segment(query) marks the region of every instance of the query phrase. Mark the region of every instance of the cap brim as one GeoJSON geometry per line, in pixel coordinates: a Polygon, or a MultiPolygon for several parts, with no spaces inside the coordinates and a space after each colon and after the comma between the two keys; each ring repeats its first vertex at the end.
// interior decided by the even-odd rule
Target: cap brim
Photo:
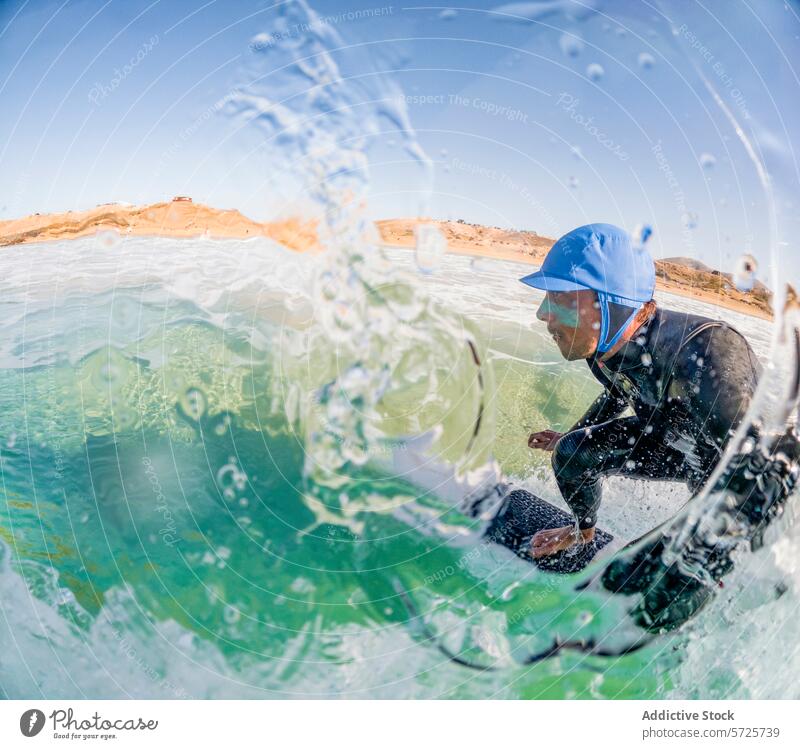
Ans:
{"type": "Polygon", "coordinates": [[[546,274],[541,271],[538,271],[519,279],[523,283],[534,288],[546,291],[560,292],[586,290],[588,287],[574,282],[562,279],[546,274]]]}

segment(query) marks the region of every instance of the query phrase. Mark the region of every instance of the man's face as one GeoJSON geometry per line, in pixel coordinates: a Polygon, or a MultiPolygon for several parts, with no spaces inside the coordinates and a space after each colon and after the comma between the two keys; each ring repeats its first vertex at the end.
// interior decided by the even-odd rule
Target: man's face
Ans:
{"type": "Polygon", "coordinates": [[[596,352],[598,346],[601,317],[595,293],[589,289],[571,292],[547,292],[545,297],[536,314],[537,318],[547,324],[547,328],[557,345],[563,357],[568,360],[575,360],[588,358],[596,352]]]}

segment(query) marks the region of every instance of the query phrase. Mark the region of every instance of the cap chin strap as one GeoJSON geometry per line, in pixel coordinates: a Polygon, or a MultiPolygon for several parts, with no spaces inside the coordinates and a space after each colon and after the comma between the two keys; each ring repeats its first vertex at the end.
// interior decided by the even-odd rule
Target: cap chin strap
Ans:
{"type": "Polygon", "coordinates": [[[640,305],[633,307],[632,312],[618,330],[614,333],[610,339],[608,337],[610,330],[610,318],[609,301],[629,307],[631,306],[630,300],[623,300],[619,297],[607,294],[606,292],[596,291],[601,312],[600,342],[597,348],[597,353],[605,353],[611,349],[619,340],[637,313],[640,308],[640,305]]]}

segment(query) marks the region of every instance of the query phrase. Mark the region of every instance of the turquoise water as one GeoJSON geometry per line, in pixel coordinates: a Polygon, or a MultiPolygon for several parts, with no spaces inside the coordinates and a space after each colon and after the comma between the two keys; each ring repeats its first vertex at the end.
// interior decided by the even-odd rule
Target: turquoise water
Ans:
{"type": "MultiPolygon", "coordinates": [[[[382,61],[365,46],[347,44],[301,1],[281,6],[277,43],[260,44],[241,80],[215,108],[261,153],[282,199],[297,193],[320,217],[327,254],[301,257],[263,239],[248,242],[125,237],[110,233],[80,240],[3,249],[0,301],[0,695],[10,698],[414,697],[447,698],[798,697],[798,534],[793,502],[756,553],[742,554],[711,605],[685,628],[625,657],[601,657],[567,651],[530,667],[519,664],[560,640],[592,639],[609,649],[625,647],[640,635],[625,614],[633,602],[575,586],[585,579],[546,576],[504,549],[480,542],[485,520],[460,513],[464,497],[503,479],[561,502],[545,459],[526,449],[527,434],[535,428],[567,428],[599,390],[583,364],[565,364],[534,317],[537,295],[516,281],[531,268],[448,256],[434,233],[418,252],[381,252],[368,241],[369,147],[380,135],[399,141],[422,216],[434,187],[432,161],[417,141],[399,86],[382,73],[382,61]]],[[[600,523],[616,537],[610,552],[679,511],[689,497],[684,487],[609,480],[600,523]]],[[[733,321],[770,367],[758,417],[780,410],[785,356],[767,323],[665,294],[660,303],[733,321]]],[[[778,228],[764,242],[761,265],[777,260],[778,228]]],[[[737,137],[754,153],[734,116],[721,106],[737,137]]],[[[764,179],[764,203],[772,212],[781,206],[764,179]]],[[[697,510],[712,508],[714,497],[703,497],[697,510]]]]}
{"type": "MultiPolygon", "coordinates": [[[[0,558],[2,689],[5,697],[238,697],[283,696],[437,697],[639,697],[762,693],[768,687],[727,665],[735,656],[703,662],[691,639],[735,610],[723,600],[686,633],[660,639],[640,653],[613,659],[567,653],[527,668],[517,663],[554,640],[593,636],[610,646],[628,643],[636,633],[625,617],[626,601],[573,589],[577,580],[543,575],[504,549],[480,543],[481,522],[460,515],[433,466],[449,465],[473,477],[495,459],[506,478],[560,501],[546,466],[524,444],[529,426],[566,426],[598,390],[580,364],[566,365],[535,324],[531,297],[515,289],[518,267],[501,263],[484,269],[485,286],[498,303],[476,308],[467,291],[476,268],[466,258],[446,256],[434,273],[415,274],[413,253],[394,251],[377,268],[392,273],[369,317],[392,308],[391,355],[372,341],[354,367],[347,349],[324,333],[325,317],[312,311],[320,259],[295,255],[265,241],[229,242],[128,239],[112,236],[5,250],[11,273],[5,281],[0,416],[0,558]],[[358,392],[377,362],[391,363],[374,409],[358,392]],[[413,470],[387,468],[398,454],[408,460],[418,433],[433,434],[413,470]],[[47,258],[79,271],[49,282],[47,258]],[[465,337],[480,353],[481,385],[465,337]],[[483,410],[478,439],[473,438],[477,409],[483,410]],[[703,667],[702,683],[683,674],[703,667]],[[457,654],[473,666],[455,664],[445,653],[457,654]]],[[[677,509],[687,497],[681,487],[610,482],[601,518],[622,543],[677,509]]],[[[770,580],[782,571],[767,551],[744,575],[770,580]]],[[[742,318],[762,354],[770,332],[761,322],[742,318]]],[[[740,615],[787,603],[756,594],[740,615]]]]}

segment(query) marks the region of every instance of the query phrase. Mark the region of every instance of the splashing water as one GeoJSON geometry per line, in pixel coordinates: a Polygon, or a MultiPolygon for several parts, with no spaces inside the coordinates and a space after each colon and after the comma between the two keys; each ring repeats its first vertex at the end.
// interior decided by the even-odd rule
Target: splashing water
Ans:
{"type": "Polygon", "coordinates": [[[700,165],[705,169],[711,169],[715,166],[716,162],[716,158],[712,154],[708,153],[702,153],[699,159],[700,165]]]}
{"type": "Polygon", "coordinates": [[[605,74],[605,70],[602,65],[596,63],[592,63],[587,66],[586,70],[586,74],[589,79],[596,82],[602,79],[605,74]]]}
{"type": "Polygon", "coordinates": [[[418,267],[422,272],[429,273],[433,271],[439,266],[444,255],[447,250],[447,244],[444,237],[435,225],[423,225],[416,226],[416,247],[415,254],[418,267]]]}
{"type": "MultiPolygon", "coordinates": [[[[503,548],[481,541],[486,518],[467,515],[463,509],[504,476],[563,507],[546,460],[527,451],[524,437],[539,423],[566,430],[596,396],[597,385],[585,371],[564,367],[533,320],[532,295],[515,281],[526,268],[498,261],[488,264],[445,253],[442,235],[423,226],[416,253],[382,251],[370,237],[366,211],[370,142],[389,120],[428,190],[432,164],[417,143],[398,89],[380,76],[349,76],[373,70],[356,49],[349,58],[335,29],[301,1],[284,7],[275,44],[254,44],[253,68],[223,110],[275,148],[275,165],[315,207],[324,253],[298,255],[268,240],[224,241],[120,237],[98,251],[98,238],[4,249],[0,438],[0,586],[4,697],[232,697],[340,695],[359,697],[520,697],[789,696],[797,691],[766,656],[774,637],[787,638],[797,598],[797,526],[791,506],[754,553],[742,551],[718,598],[683,631],[620,657],[600,659],[598,652],[623,652],[642,635],[628,615],[632,602],[564,577],[544,575],[503,548]],[[552,647],[558,641],[602,643],[594,652],[552,647]],[[54,284],[50,264],[55,254],[65,270],[54,284]],[[552,657],[530,666],[533,656],[550,649],[552,657]],[[300,24],[309,34],[288,33],[300,24]]],[[[726,310],[770,370],[757,406],[758,423],[774,431],[789,419],[798,321],[791,312],[775,324],[726,310]]],[[[676,515],[689,498],[685,486],[634,484],[609,480],[603,522],[620,546],[676,515]]],[[[706,489],[680,518],[669,551],[680,558],[682,532],[719,533],[727,498],[706,489]]],[[[526,22],[550,17],[585,23],[600,4],[552,2],[505,5],[505,14],[526,22]]],[[[701,301],[659,293],[659,303],[717,317],[719,312],[701,301]]]]}
{"type": "Polygon", "coordinates": [[[697,228],[699,219],[697,212],[692,211],[688,211],[682,214],[681,218],[684,228],[691,230],[697,228]]]}
{"type": "Polygon", "coordinates": [[[655,64],[655,60],[653,56],[649,53],[645,52],[641,52],[638,56],[637,60],[639,67],[644,70],[648,70],[652,68],[655,64]]]}
{"type": "Polygon", "coordinates": [[[739,290],[747,292],[752,291],[755,285],[758,266],[757,260],[751,254],[745,254],[739,257],[734,268],[732,276],[735,287],[739,290]]]}
{"type": "Polygon", "coordinates": [[[633,236],[636,242],[641,245],[645,245],[651,237],[653,233],[653,228],[648,224],[638,224],[633,233],[633,236]]]}
{"type": "Polygon", "coordinates": [[[576,57],[581,53],[584,48],[583,40],[571,34],[563,34],[559,39],[559,46],[563,54],[568,57],[576,57]]]}

